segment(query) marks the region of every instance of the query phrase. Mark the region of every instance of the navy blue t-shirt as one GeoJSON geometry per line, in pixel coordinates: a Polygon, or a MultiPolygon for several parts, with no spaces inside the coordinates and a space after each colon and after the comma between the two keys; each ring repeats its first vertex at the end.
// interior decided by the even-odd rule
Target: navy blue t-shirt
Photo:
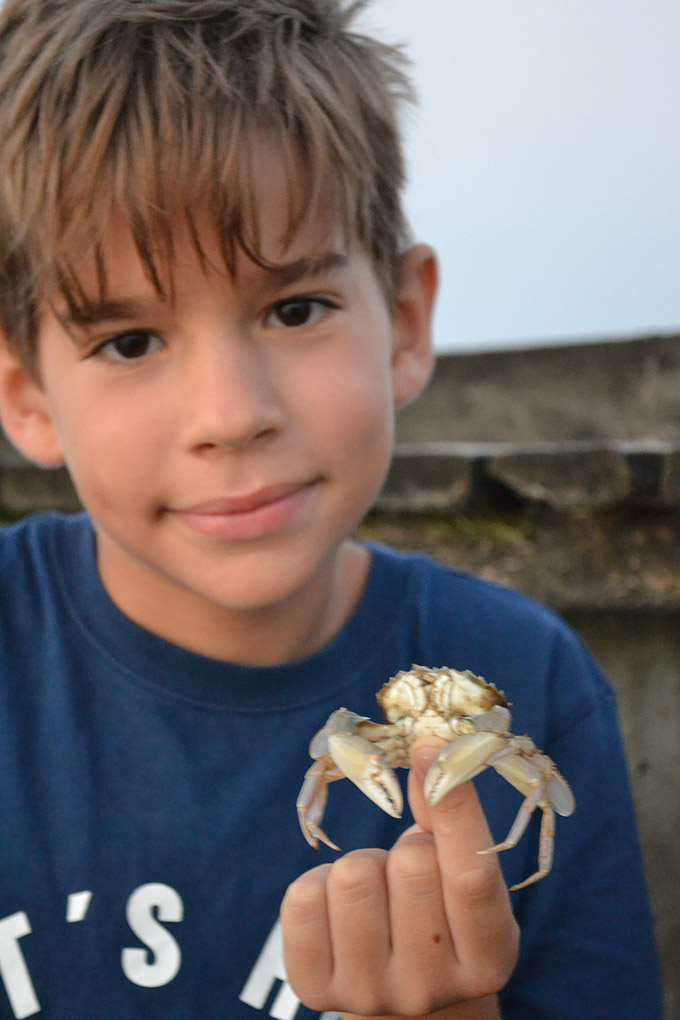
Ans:
{"type": "MultiPolygon", "coordinates": [[[[375,546],[369,582],[358,610],[332,644],[307,659],[278,667],[244,667],[192,654],[145,631],[125,617],[108,598],[97,573],[93,532],[87,516],[46,515],[0,531],[0,1019],[43,1015],[53,1020],[255,1020],[259,1016],[290,1020],[312,1017],[284,981],[277,912],[287,885],[303,871],[335,856],[333,851],[310,849],[299,830],[294,803],[309,760],[308,741],[337,706],[380,719],[374,693],[390,676],[414,663],[474,670],[504,690],[513,707],[513,731],[530,735],[558,764],[577,797],[575,815],[557,822],[555,864],[548,878],[512,895],[522,934],[521,962],[501,998],[504,1020],[656,1020],[660,1015],[656,954],[614,701],[610,687],[578,640],[559,619],[521,596],[414,556],[403,556],[375,546]]],[[[343,849],[391,845],[411,819],[392,820],[346,781],[332,784],[324,828],[343,849]]],[[[505,837],[521,801],[520,795],[490,769],[476,780],[494,837],[505,837]]],[[[518,847],[500,855],[510,885],[536,870],[538,817],[518,847]]]]}

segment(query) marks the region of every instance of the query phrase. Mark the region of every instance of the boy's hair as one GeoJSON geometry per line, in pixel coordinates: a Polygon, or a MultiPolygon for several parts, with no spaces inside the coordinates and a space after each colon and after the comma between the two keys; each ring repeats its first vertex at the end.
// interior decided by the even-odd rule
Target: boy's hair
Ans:
{"type": "Polygon", "coordinates": [[[400,201],[404,170],[397,119],[399,100],[412,97],[402,52],[351,30],[351,22],[365,1],[327,0],[6,0],[0,15],[0,325],[29,365],[35,357],[39,319],[49,295],[59,290],[72,308],[88,303],[71,261],[91,254],[103,296],[107,285],[102,252],[106,225],[113,210],[124,212],[146,271],[157,289],[163,292],[161,267],[173,264],[173,226],[183,214],[201,259],[205,259],[193,216],[201,206],[211,212],[226,266],[233,273],[239,248],[265,265],[259,254],[252,175],[258,138],[273,138],[281,153],[281,169],[291,187],[290,234],[311,215],[367,246],[388,296],[393,294],[398,258],[408,238],[400,201]]]}

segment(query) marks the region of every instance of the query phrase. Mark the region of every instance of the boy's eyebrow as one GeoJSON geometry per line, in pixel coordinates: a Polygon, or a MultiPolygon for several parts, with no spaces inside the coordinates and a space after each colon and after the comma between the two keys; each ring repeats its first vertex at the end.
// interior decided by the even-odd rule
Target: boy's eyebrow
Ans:
{"type": "Polygon", "coordinates": [[[345,253],[329,251],[315,257],[304,257],[287,264],[276,264],[267,268],[281,285],[290,285],[308,276],[315,276],[334,269],[344,268],[348,261],[348,257],[345,253]]]}
{"type": "Polygon", "coordinates": [[[143,301],[129,300],[106,300],[89,303],[81,306],[72,306],[65,312],[59,314],[60,321],[66,326],[85,326],[104,321],[131,320],[148,313],[148,306],[143,301]]]}
{"type": "MultiPolygon", "coordinates": [[[[149,305],[142,300],[130,299],[105,299],[81,305],[73,305],[59,316],[60,321],[66,326],[84,327],[106,321],[124,321],[137,319],[149,313],[149,305]]],[[[289,263],[264,267],[267,276],[274,278],[278,285],[288,286],[306,277],[312,277],[334,269],[344,268],[348,261],[348,257],[345,253],[331,251],[312,257],[304,257],[289,263]]]]}

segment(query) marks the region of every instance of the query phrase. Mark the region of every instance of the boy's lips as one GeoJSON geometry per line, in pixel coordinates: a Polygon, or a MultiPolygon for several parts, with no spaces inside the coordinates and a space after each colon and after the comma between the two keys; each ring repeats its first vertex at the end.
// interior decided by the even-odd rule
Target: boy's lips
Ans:
{"type": "Polygon", "coordinates": [[[292,521],[306,505],[320,482],[319,477],[308,481],[271,485],[246,495],[213,499],[170,512],[192,530],[208,537],[223,541],[236,541],[263,537],[279,530],[292,521]]]}

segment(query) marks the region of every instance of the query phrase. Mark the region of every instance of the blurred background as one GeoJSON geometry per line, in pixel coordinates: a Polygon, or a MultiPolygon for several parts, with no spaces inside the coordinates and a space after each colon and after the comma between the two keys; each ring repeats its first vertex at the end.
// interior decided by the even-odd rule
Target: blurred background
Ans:
{"type": "Polygon", "coordinates": [[[680,2],[670,0],[372,0],[361,22],[392,42],[403,42],[412,59],[421,106],[407,120],[410,173],[408,208],[417,237],[435,244],[441,258],[443,283],[437,321],[437,344],[441,350],[485,349],[599,338],[618,338],[676,329],[680,324],[680,78],[680,2]]]}

